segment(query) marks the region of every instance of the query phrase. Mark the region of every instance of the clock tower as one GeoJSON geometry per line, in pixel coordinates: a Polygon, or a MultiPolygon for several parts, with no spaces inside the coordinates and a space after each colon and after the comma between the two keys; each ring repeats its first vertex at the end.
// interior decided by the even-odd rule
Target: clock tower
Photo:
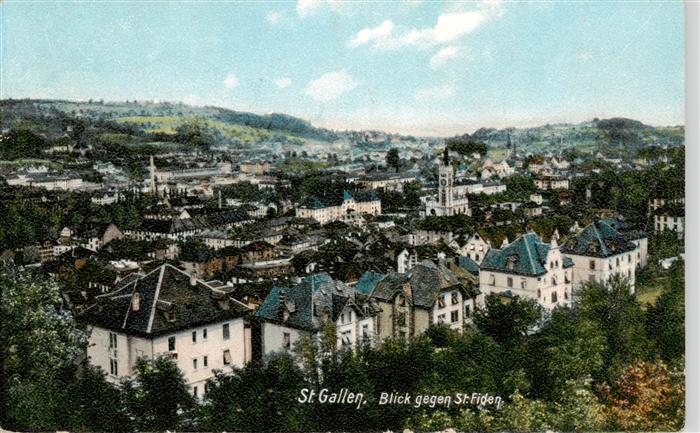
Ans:
{"type": "Polygon", "coordinates": [[[447,147],[445,149],[439,165],[439,177],[438,198],[439,206],[442,207],[445,215],[450,215],[449,209],[453,206],[453,185],[454,177],[453,168],[450,164],[449,159],[449,155],[447,147]]]}

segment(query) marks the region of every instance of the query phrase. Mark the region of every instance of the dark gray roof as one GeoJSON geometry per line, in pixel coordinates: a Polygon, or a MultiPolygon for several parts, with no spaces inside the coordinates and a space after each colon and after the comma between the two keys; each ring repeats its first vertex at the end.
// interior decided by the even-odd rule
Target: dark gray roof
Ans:
{"type": "MultiPolygon", "coordinates": [[[[550,248],[550,244],[543,242],[536,233],[531,232],[521,236],[512,243],[501,249],[490,249],[481,264],[480,269],[521,275],[538,276],[546,273],[545,264],[550,248]]],[[[562,264],[566,268],[573,266],[572,261],[565,257],[562,264]]]]}
{"type": "Polygon", "coordinates": [[[637,247],[624,235],[605,222],[601,221],[597,221],[588,225],[578,234],[565,243],[562,248],[563,253],[569,254],[593,257],[607,257],[634,250],[637,247]]]}
{"type": "Polygon", "coordinates": [[[305,277],[296,285],[290,288],[273,287],[256,313],[256,317],[270,322],[281,323],[288,327],[312,331],[320,329],[323,323],[326,312],[330,319],[335,321],[348,303],[355,305],[358,312],[363,314],[363,310],[358,303],[359,299],[355,298],[356,292],[344,283],[333,279],[326,273],[320,273],[305,277]],[[289,316],[284,321],[284,314],[285,308],[289,316]]]}
{"type": "Polygon", "coordinates": [[[241,317],[250,311],[249,307],[197,279],[193,286],[189,275],[169,264],[164,264],[144,276],[129,280],[117,290],[98,297],[96,303],[81,314],[80,320],[86,323],[130,335],[149,337],[175,332],[203,325],[241,317]],[[139,298],[139,310],[132,309],[132,300],[137,293],[139,298]]]}
{"type": "Polygon", "coordinates": [[[418,263],[414,268],[403,274],[395,272],[390,273],[378,283],[371,296],[374,298],[385,301],[389,301],[393,299],[397,291],[401,291],[406,284],[410,289],[409,298],[409,302],[415,306],[430,309],[435,302],[439,294],[444,290],[448,288],[457,286],[462,287],[458,277],[451,271],[442,265],[437,265],[429,260],[418,263]]]}

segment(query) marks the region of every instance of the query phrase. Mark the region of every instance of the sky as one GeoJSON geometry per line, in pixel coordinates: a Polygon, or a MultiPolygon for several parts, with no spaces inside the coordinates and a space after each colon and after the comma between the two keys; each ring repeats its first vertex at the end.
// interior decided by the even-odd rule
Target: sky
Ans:
{"type": "Polygon", "coordinates": [[[682,2],[636,1],[477,1],[253,1],[56,1],[6,0],[0,4],[0,98],[37,98],[177,101],[197,105],[212,105],[263,114],[273,112],[292,114],[320,126],[336,129],[373,129],[423,135],[443,135],[470,132],[479,127],[527,126],[619,116],[634,118],[655,126],[684,124],[684,12],[682,2]]]}

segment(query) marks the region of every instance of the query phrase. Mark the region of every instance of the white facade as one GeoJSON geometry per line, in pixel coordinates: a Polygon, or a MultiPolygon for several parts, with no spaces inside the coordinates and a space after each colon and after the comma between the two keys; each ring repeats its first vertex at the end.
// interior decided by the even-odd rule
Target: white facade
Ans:
{"type": "Polygon", "coordinates": [[[320,207],[316,208],[310,207],[300,207],[296,209],[296,217],[301,218],[311,218],[322,224],[334,221],[347,219],[350,214],[360,214],[381,215],[381,202],[379,199],[370,201],[356,201],[351,197],[346,197],[340,205],[336,206],[320,207]]]}
{"type": "Polygon", "coordinates": [[[548,309],[552,309],[558,305],[569,306],[572,300],[572,294],[573,268],[564,268],[564,257],[554,240],[543,265],[546,273],[539,275],[525,275],[512,272],[483,269],[479,272],[480,284],[480,289],[484,294],[509,292],[523,298],[536,300],[539,304],[548,309]]]}
{"type": "Polygon", "coordinates": [[[566,255],[574,262],[574,287],[577,289],[587,282],[595,282],[604,284],[614,275],[618,274],[629,279],[631,293],[635,292],[635,274],[638,262],[638,252],[641,257],[641,251],[637,249],[634,250],[626,252],[605,258],[568,254],[566,255]]]}
{"type": "Polygon", "coordinates": [[[453,168],[450,164],[447,154],[440,160],[438,167],[439,174],[438,185],[438,195],[437,200],[433,199],[426,202],[425,216],[451,216],[460,214],[471,215],[471,211],[469,207],[469,200],[467,196],[467,186],[456,187],[454,184],[454,172],[453,168]]]}
{"type": "Polygon", "coordinates": [[[432,323],[437,324],[443,324],[447,325],[452,329],[461,333],[467,323],[471,323],[471,316],[475,308],[474,300],[463,295],[460,290],[453,290],[440,293],[432,309],[431,316],[432,323]]]}
{"type": "Polygon", "coordinates": [[[154,359],[160,356],[169,356],[175,359],[188,385],[192,386],[192,392],[199,396],[203,395],[205,382],[212,377],[214,369],[224,370],[229,367],[243,367],[251,358],[251,340],[250,329],[246,327],[242,318],[215,323],[158,336],[151,339],[142,337],[132,336],[95,326],[89,328],[89,343],[87,352],[90,363],[101,368],[107,372],[106,379],[112,383],[118,383],[121,377],[131,376],[135,373],[134,368],[139,358],[154,359]]]}
{"type": "Polygon", "coordinates": [[[660,233],[664,231],[673,231],[676,235],[678,239],[682,239],[684,235],[684,216],[676,216],[665,214],[660,215],[654,215],[654,227],[655,233],[660,233]]]}
{"type": "Polygon", "coordinates": [[[491,245],[486,241],[477,233],[476,233],[469,237],[467,241],[463,246],[459,248],[458,253],[463,256],[468,256],[472,260],[478,264],[480,264],[483,259],[486,255],[491,247],[491,245]]]}

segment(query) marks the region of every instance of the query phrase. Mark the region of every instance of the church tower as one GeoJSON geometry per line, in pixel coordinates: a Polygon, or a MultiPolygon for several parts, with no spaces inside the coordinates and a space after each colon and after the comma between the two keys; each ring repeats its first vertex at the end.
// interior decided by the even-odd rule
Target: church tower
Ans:
{"type": "Polygon", "coordinates": [[[156,170],[153,157],[151,154],[150,158],[149,173],[149,180],[150,178],[149,186],[149,190],[150,194],[154,196],[157,195],[157,190],[156,181],[155,170],[156,170]]]}
{"type": "Polygon", "coordinates": [[[444,215],[449,215],[449,209],[451,209],[453,201],[453,187],[454,175],[452,166],[450,165],[448,148],[446,146],[439,167],[439,183],[438,196],[439,206],[443,208],[444,215]]]}

